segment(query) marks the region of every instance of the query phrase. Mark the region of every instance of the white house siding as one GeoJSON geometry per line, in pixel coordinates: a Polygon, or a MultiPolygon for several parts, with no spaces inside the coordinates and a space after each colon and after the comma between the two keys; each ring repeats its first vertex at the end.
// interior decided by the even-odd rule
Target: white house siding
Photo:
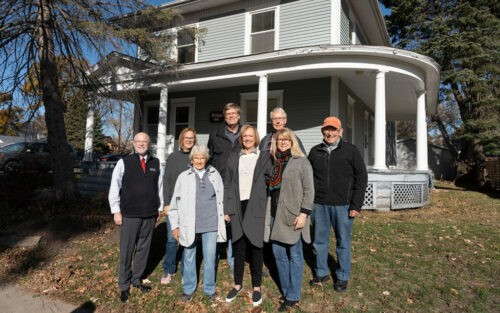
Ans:
{"type": "Polygon", "coordinates": [[[201,62],[232,57],[240,56],[244,54],[245,21],[245,15],[243,12],[236,14],[199,22],[200,29],[205,29],[205,33],[202,38],[203,42],[199,46],[198,53],[198,61],[201,62]]]}
{"type": "Polygon", "coordinates": [[[342,9],[340,13],[341,15],[341,21],[340,38],[340,42],[342,45],[346,45],[350,44],[349,31],[349,8],[345,0],[341,0],[341,7],[342,9]]]}
{"type": "Polygon", "coordinates": [[[303,46],[323,44],[329,44],[331,36],[331,0],[312,0],[307,1],[294,1],[283,3],[280,7],[279,45],[279,49],[283,49],[303,46]]]}

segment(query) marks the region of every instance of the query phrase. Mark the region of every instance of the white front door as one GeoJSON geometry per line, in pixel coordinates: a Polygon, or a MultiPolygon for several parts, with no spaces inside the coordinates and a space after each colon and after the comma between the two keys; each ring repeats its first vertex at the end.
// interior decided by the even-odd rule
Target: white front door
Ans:
{"type": "Polygon", "coordinates": [[[174,136],[174,151],[178,151],[178,143],[179,135],[184,128],[189,127],[194,128],[194,114],[195,98],[178,98],[171,100],[169,125],[169,134],[174,136]]]}

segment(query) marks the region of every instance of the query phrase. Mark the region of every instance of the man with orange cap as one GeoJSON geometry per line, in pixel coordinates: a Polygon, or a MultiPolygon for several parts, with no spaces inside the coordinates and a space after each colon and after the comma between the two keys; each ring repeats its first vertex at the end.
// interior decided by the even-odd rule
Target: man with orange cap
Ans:
{"type": "Polygon", "coordinates": [[[351,231],[354,218],[359,215],[363,203],[367,179],[367,171],[362,157],[358,149],[352,144],[341,139],[343,131],[340,120],[336,117],[326,117],[321,129],[323,136],[323,142],[311,148],[308,158],[313,168],[314,177],[315,197],[314,201],[315,207],[312,211],[311,218],[314,228],[314,240],[313,245],[316,251],[315,277],[309,282],[313,286],[320,286],[329,279],[330,270],[327,263],[328,257],[330,230],[333,226],[336,239],[337,268],[335,274],[334,289],[339,292],[347,291],[347,285],[350,274],[351,262],[350,252],[351,244],[351,231]]]}

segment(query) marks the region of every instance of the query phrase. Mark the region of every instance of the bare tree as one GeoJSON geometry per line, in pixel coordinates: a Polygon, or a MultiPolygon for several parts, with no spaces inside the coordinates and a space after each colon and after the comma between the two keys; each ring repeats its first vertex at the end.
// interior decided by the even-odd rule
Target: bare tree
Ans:
{"type": "Polygon", "coordinates": [[[39,97],[43,106],[48,135],[47,139],[50,153],[57,199],[70,202],[76,200],[78,195],[69,155],[64,120],[65,103],[61,96],[59,75],[56,58],[61,56],[70,64],[80,84],[90,87],[91,91],[99,88],[98,84],[89,78],[84,56],[93,53],[105,61],[104,55],[113,50],[129,54],[135,53],[136,46],[140,46],[159,67],[172,64],[168,58],[171,39],[153,32],[151,30],[170,27],[174,19],[171,12],[147,5],[144,0],[17,0],[17,1],[0,1],[0,78],[0,89],[13,95],[26,83],[26,79],[33,79],[40,91],[39,97]],[[29,70],[36,69],[35,75],[29,75],[29,70]]]}

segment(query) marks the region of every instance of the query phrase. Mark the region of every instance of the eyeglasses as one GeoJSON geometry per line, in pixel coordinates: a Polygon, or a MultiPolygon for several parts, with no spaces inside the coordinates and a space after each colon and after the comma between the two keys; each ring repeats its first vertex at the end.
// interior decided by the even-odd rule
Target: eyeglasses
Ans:
{"type": "Polygon", "coordinates": [[[292,141],[291,139],[282,138],[278,138],[277,141],[278,142],[284,142],[282,143],[287,142],[288,142],[288,143],[292,141]]]}
{"type": "Polygon", "coordinates": [[[239,115],[239,113],[235,112],[230,112],[223,114],[226,116],[230,116],[239,115]]]}
{"type": "Polygon", "coordinates": [[[148,141],[135,140],[134,143],[142,143],[146,144],[150,142],[148,141]]]}
{"type": "Polygon", "coordinates": [[[274,117],[276,118],[271,118],[272,121],[282,121],[286,120],[286,117],[274,117]]]}
{"type": "Polygon", "coordinates": [[[333,127],[329,127],[324,129],[323,128],[323,132],[336,132],[340,130],[338,129],[333,127]]]}
{"type": "Polygon", "coordinates": [[[206,160],[208,158],[204,157],[193,157],[193,160],[198,161],[206,160]]]}
{"type": "Polygon", "coordinates": [[[189,141],[194,141],[195,138],[193,137],[184,137],[184,140],[189,141]]]}

